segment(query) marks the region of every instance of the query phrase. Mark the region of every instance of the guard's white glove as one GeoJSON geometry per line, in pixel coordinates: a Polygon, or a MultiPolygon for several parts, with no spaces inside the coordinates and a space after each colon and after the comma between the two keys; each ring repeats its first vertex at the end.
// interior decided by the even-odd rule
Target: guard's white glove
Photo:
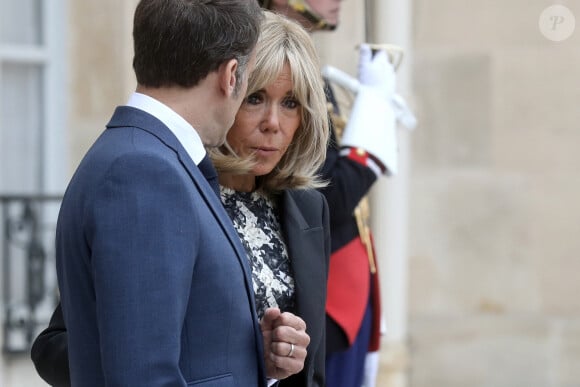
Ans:
{"type": "Polygon", "coordinates": [[[342,137],[341,145],[364,149],[380,161],[386,169],[386,173],[390,175],[396,174],[398,167],[398,157],[396,135],[396,115],[391,102],[395,92],[396,82],[393,65],[389,62],[387,54],[383,49],[379,51],[373,56],[370,46],[362,44],[360,48],[359,73],[358,77],[360,85],[352,110],[342,137]]]}
{"type": "Polygon", "coordinates": [[[378,50],[373,57],[372,49],[366,44],[360,45],[360,55],[358,69],[358,78],[361,85],[371,87],[376,91],[384,95],[389,101],[395,92],[396,84],[396,80],[394,67],[390,62],[387,54],[385,50],[378,50]]]}

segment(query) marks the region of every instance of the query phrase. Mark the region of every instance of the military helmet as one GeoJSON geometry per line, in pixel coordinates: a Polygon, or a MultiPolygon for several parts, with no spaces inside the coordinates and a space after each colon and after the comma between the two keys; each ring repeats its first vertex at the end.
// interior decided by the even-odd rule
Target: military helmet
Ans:
{"type": "MultiPolygon", "coordinates": [[[[306,0],[288,0],[288,5],[297,12],[304,16],[308,20],[314,25],[314,29],[321,30],[334,30],[336,27],[336,25],[330,24],[321,16],[314,11],[311,7],[306,0]]],[[[271,9],[272,0],[257,0],[261,7],[267,9],[271,9]]]]}

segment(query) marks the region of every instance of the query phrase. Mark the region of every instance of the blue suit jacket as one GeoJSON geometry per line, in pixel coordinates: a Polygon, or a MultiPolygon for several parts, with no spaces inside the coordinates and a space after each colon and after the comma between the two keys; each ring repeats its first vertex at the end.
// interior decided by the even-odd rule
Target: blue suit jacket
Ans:
{"type": "Polygon", "coordinates": [[[68,333],[72,386],[265,386],[262,339],[254,307],[252,284],[246,257],[237,235],[218,198],[191,159],[169,129],[151,115],[132,107],[118,107],[106,129],[85,156],[74,175],[64,196],[57,226],[57,270],[63,310],[68,333]]]}
{"type": "MultiPolygon", "coordinates": [[[[302,371],[279,382],[279,387],[321,387],[325,385],[325,315],[326,285],[330,252],[330,236],[328,224],[329,214],[325,199],[319,192],[312,190],[301,191],[287,190],[281,195],[280,206],[281,219],[295,282],[296,314],[305,320],[310,338],[306,360],[302,371]]],[[[49,325],[36,339],[31,350],[31,357],[40,376],[51,385],[59,387],[70,387],[70,382],[67,347],[67,332],[59,303],[52,317],[49,325]]]]}

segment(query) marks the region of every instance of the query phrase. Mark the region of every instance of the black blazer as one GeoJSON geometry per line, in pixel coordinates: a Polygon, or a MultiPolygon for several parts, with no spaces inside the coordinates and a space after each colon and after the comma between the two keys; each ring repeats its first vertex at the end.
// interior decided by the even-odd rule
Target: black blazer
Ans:
{"type": "MultiPolygon", "coordinates": [[[[311,339],[303,371],[279,382],[279,387],[323,387],[325,383],[325,319],[326,285],[330,252],[329,212],[326,201],[320,192],[312,190],[288,190],[283,193],[280,200],[280,210],[282,227],[286,240],[295,280],[296,300],[296,314],[306,322],[308,333],[311,339]]],[[[56,308],[47,328],[36,338],[31,350],[31,358],[40,376],[51,385],[59,387],[70,387],[67,347],[67,335],[60,304],[56,308]]]]}
{"type": "Polygon", "coordinates": [[[282,228],[285,235],[295,281],[297,315],[306,322],[307,330],[311,340],[308,349],[308,353],[303,371],[279,382],[280,387],[323,387],[325,383],[326,330],[325,323],[326,287],[330,253],[329,211],[326,201],[321,193],[313,190],[299,191],[291,190],[284,192],[280,204],[282,228]]]}

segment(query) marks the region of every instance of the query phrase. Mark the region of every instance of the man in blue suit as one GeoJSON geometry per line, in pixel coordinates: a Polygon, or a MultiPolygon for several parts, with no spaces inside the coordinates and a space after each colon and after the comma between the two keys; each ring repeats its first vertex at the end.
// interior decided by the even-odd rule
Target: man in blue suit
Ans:
{"type": "Polygon", "coordinates": [[[248,87],[246,74],[253,68],[253,51],[259,32],[261,13],[256,2],[244,0],[141,0],[135,12],[133,33],[135,53],[133,65],[139,86],[126,105],[116,109],[106,129],[86,154],[72,178],[64,196],[58,220],[56,242],[58,279],[65,322],[68,329],[70,373],[73,386],[264,386],[266,382],[262,337],[254,308],[252,285],[246,257],[235,230],[210,183],[216,174],[203,149],[222,144],[248,87]]]}

